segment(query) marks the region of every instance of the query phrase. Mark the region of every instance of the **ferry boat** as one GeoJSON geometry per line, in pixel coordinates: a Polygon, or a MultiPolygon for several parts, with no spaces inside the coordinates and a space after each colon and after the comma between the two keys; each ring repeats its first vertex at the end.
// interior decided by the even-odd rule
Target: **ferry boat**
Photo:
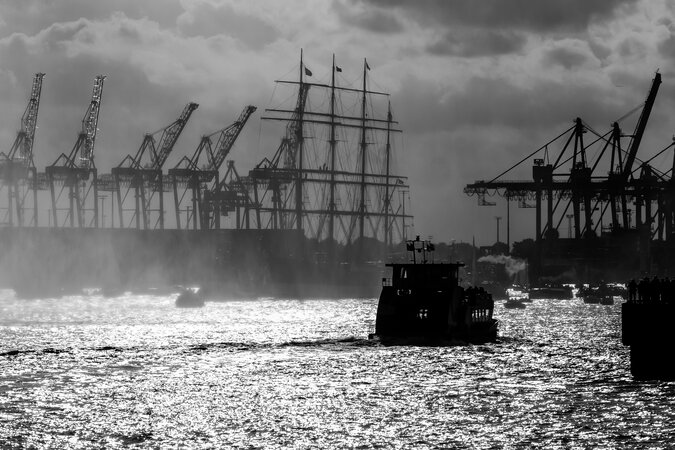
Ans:
{"type": "Polygon", "coordinates": [[[384,343],[400,344],[411,343],[446,344],[483,343],[497,340],[497,320],[493,318],[494,302],[491,295],[482,288],[472,287],[465,289],[459,285],[459,270],[463,263],[435,263],[433,259],[434,245],[430,242],[417,239],[406,242],[408,254],[412,259],[406,263],[393,263],[385,265],[392,268],[392,278],[383,278],[383,285],[377,309],[375,337],[384,343]]]}

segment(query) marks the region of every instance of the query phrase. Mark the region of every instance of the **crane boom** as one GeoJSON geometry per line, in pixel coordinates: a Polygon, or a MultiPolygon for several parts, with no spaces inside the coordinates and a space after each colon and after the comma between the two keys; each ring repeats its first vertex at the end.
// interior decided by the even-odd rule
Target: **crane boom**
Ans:
{"type": "Polygon", "coordinates": [[[33,155],[33,146],[41,94],[42,82],[45,73],[36,73],[33,80],[30,98],[27,106],[21,119],[21,128],[9,153],[8,159],[21,162],[32,167],[34,166],[33,155]]]}
{"type": "Polygon", "coordinates": [[[93,164],[95,142],[102,95],[103,85],[106,76],[102,75],[98,75],[95,77],[91,101],[89,106],[82,121],[82,129],[80,134],[82,141],[79,150],[79,167],[85,169],[91,168],[93,164]]]}
{"type": "Polygon", "coordinates": [[[210,137],[220,132],[219,138],[216,144],[215,156],[210,152],[208,153],[209,163],[208,170],[219,170],[244,126],[249,118],[257,108],[254,106],[250,105],[245,107],[237,121],[225,128],[208,136],[210,137]]]}
{"type": "Polygon", "coordinates": [[[632,172],[632,167],[646,127],[661,81],[661,75],[658,71],[655,75],[651,88],[633,134],[629,145],[628,154],[623,168],[622,177],[627,182],[632,172]]]}
{"type": "Polygon", "coordinates": [[[163,131],[159,141],[159,149],[157,152],[153,147],[151,166],[150,168],[156,170],[160,170],[163,166],[171,152],[176,142],[183,130],[192,113],[199,105],[193,102],[189,102],[185,107],[179,118],[171,124],[162,130],[163,131]]]}

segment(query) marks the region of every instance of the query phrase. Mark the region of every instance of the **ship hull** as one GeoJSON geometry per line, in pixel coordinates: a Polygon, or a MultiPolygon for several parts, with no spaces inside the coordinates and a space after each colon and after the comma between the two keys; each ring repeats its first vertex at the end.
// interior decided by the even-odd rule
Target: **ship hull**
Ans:
{"type": "Polygon", "coordinates": [[[478,317],[461,299],[461,288],[456,287],[454,292],[438,292],[433,289],[419,288],[410,291],[398,289],[391,286],[384,286],[379,299],[376,320],[376,329],[373,336],[386,345],[437,345],[478,344],[492,342],[497,339],[497,320],[487,317],[478,317]]]}

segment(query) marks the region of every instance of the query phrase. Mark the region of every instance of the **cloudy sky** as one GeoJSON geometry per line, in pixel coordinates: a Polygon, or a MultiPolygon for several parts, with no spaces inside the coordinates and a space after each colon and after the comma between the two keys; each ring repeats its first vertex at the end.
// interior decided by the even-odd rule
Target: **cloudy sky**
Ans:
{"type": "MultiPolygon", "coordinates": [[[[233,121],[245,105],[270,106],[275,82],[297,68],[300,48],[317,79],[327,79],[333,52],[347,79],[358,80],[363,59],[368,58],[373,86],[390,92],[394,114],[404,131],[399,151],[399,172],[409,177],[416,232],[439,241],[470,241],[474,235],[480,245],[495,242],[496,216],[506,216],[505,202],[483,208],[461,191],[466,184],[478,179],[489,179],[570,126],[577,115],[603,132],[616,119],[643,102],[657,68],[664,77],[641,152],[645,158],[669,144],[675,132],[675,5],[671,0],[570,0],[566,1],[510,0],[123,0],[96,2],[87,0],[0,0],[0,144],[7,150],[14,138],[35,71],[46,72],[35,147],[36,163],[41,170],[72,147],[90,97],[94,75],[106,74],[95,161],[101,172],[108,172],[124,155],[135,152],[144,134],[172,122],[189,100],[200,104],[167,166],[196,147],[200,134],[216,130],[233,121]]],[[[242,174],[279,144],[268,139],[256,113],[231,155],[242,174]]],[[[522,239],[533,235],[534,212],[512,204],[511,239],[522,239]]],[[[532,175],[529,163],[509,178],[524,179],[532,175]]],[[[635,115],[622,124],[625,130],[633,131],[635,115]]],[[[672,164],[672,154],[658,162],[666,168],[672,164]]],[[[506,232],[502,220],[502,241],[506,232]]]]}

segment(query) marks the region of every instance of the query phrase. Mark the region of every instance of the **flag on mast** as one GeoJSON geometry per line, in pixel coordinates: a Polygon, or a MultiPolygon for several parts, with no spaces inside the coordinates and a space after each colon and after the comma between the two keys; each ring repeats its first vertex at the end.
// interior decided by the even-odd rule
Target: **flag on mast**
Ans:
{"type": "Polygon", "coordinates": [[[364,59],[366,69],[369,70],[371,70],[370,66],[368,65],[367,60],[364,59]]]}
{"type": "Polygon", "coordinates": [[[338,72],[342,72],[342,69],[340,67],[336,65],[335,67],[335,71],[338,72]]]}
{"type": "Polygon", "coordinates": [[[309,70],[305,65],[304,70],[304,72],[306,76],[312,76],[312,74],[311,70],[309,70]]]}

